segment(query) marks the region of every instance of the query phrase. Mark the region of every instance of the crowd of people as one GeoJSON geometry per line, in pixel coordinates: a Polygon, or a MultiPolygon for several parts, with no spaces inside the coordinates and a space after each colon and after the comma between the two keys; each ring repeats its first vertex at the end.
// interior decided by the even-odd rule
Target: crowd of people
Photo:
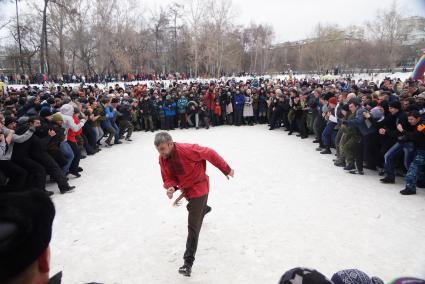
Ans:
{"type": "Polygon", "coordinates": [[[425,85],[418,81],[385,78],[380,84],[365,80],[354,81],[349,78],[321,82],[314,79],[258,79],[244,81],[235,80],[185,83],[156,81],[151,87],[140,84],[110,87],[103,89],[94,84],[76,88],[56,86],[42,88],[26,86],[18,90],[5,87],[0,88],[0,185],[7,190],[19,190],[28,186],[45,192],[47,175],[57,184],[61,193],[66,193],[75,188],[69,184],[68,177],[80,177],[84,171],[80,166],[80,160],[111,146],[131,141],[133,131],[148,131],[214,127],[222,125],[236,126],[262,124],[268,125],[270,130],[283,129],[290,135],[296,133],[302,140],[312,135],[321,155],[332,154],[332,147],[336,150],[334,165],[342,168],[349,173],[363,175],[365,167],[382,176],[381,183],[394,183],[396,175],[405,176],[406,186],[400,194],[408,195],[416,193],[416,187],[424,187],[423,168],[425,161],[425,124],[423,120],[425,109],[425,85]]]}
{"type": "MultiPolygon", "coordinates": [[[[43,84],[47,83],[62,84],[76,83],[80,84],[93,83],[130,82],[141,81],[172,80],[185,80],[192,79],[192,74],[184,72],[164,73],[154,73],[138,72],[140,73],[106,74],[94,74],[88,75],[75,73],[65,74],[57,74],[49,75],[40,73],[32,74],[21,74],[15,73],[7,75],[3,74],[0,74],[0,81],[9,84],[43,84]]],[[[237,74],[221,74],[224,76],[253,76],[256,74],[241,72],[237,74]]],[[[205,74],[199,77],[210,77],[205,74]]]]}

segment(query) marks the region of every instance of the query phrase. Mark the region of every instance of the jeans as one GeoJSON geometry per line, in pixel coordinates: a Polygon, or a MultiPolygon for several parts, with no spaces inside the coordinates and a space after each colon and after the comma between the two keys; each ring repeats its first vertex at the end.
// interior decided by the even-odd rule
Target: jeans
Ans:
{"type": "Polygon", "coordinates": [[[327,147],[327,148],[332,146],[330,145],[335,145],[336,131],[334,131],[334,129],[336,125],[336,123],[332,122],[328,122],[326,125],[325,129],[323,131],[321,136],[321,140],[323,144],[323,146],[327,147]]]}
{"type": "Polygon", "coordinates": [[[104,132],[108,134],[108,138],[106,140],[107,143],[111,143],[112,139],[116,134],[116,130],[112,125],[110,120],[107,119],[101,122],[101,127],[103,128],[104,132]]]}
{"type": "Polygon", "coordinates": [[[421,168],[425,165],[425,150],[417,150],[416,155],[410,165],[408,169],[408,171],[405,178],[406,184],[406,189],[410,190],[411,191],[416,192],[416,186],[417,180],[423,178],[423,172],[421,168]]]}
{"type": "Polygon", "coordinates": [[[395,179],[394,167],[393,162],[394,162],[394,158],[402,151],[404,152],[404,165],[406,169],[409,169],[410,163],[412,162],[414,155],[414,147],[413,143],[410,142],[400,143],[399,142],[395,144],[385,153],[384,158],[384,168],[386,176],[387,177],[391,179],[395,179]]]}
{"type": "Polygon", "coordinates": [[[113,129],[114,127],[115,132],[114,137],[114,142],[115,144],[119,142],[120,136],[120,132],[119,128],[116,123],[115,121],[111,121],[111,125],[113,129]]]}
{"type": "Polygon", "coordinates": [[[63,141],[60,145],[60,147],[61,151],[66,159],[66,163],[62,168],[63,174],[66,176],[69,172],[69,170],[73,160],[74,160],[74,153],[71,147],[68,143],[67,141],[63,141]]]}

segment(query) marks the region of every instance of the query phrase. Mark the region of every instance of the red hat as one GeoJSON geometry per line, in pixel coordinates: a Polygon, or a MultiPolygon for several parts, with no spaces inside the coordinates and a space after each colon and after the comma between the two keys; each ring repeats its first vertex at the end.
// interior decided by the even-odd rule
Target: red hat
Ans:
{"type": "Polygon", "coordinates": [[[328,102],[330,104],[337,105],[337,101],[336,97],[333,97],[329,99],[328,102]]]}

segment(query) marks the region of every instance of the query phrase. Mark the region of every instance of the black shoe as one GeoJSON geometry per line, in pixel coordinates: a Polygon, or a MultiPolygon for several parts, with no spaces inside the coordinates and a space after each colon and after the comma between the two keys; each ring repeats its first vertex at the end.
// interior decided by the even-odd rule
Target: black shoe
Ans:
{"type": "Polygon", "coordinates": [[[270,127],[269,130],[274,130],[276,128],[270,127]]]}
{"type": "Polygon", "coordinates": [[[315,151],[323,151],[325,149],[321,147],[319,147],[315,149],[317,150],[315,151]]]}
{"type": "Polygon", "coordinates": [[[364,172],[363,171],[353,170],[348,172],[351,174],[353,174],[364,175],[364,172]]]}
{"type": "Polygon", "coordinates": [[[190,277],[191,275],[191,266],[190,266],[186,264],[183,265],[183,266],[179,268],[178,272],[183,275],[187,277],[190,277]]]}
{"type": "Polygon", "coordinates": [[[412,195],[416,194],[416,191],[414,191],[406,188],[402,190],[401,189],[400,194],[405,195],[412,195]]]}
{"type": "MultiPolygon", "coordinates": [[[[126,141],[132,142],[133,140],[130,138],[125,138],[126,141]]],[[[153,132],[153,131],[152,130],[152,132],[153,132]]]]}
{"type": "Polygon", "coordinates": [[[346,167],[346,163],[343,161],[339,161],[337,160],[334,164],[335,166],[340,167],[346,167]]]}
{"type": "Polygon", "coordinates": [[[75,188],[75,186],[70,186],[60,189],[60,193],[63,194],[69,193],[70,192],[74,190],[75,188]]]}
{"type": "Polygon", "coordinates": [[[348,164],[348,165],[344,167],[345,172],[346,171],[350,171],[355,169],[355,168],[354,164],[348,164]]]}
{"type": "Polygon", "coordinates": [[[77,178],[81,177],[81,174],[77,172],[68,172],[77,178]]]}
{"type": "Polygon", "coordinates": [[[395,180],[388,177],[383,177],[385,178],[380,179],[381,182],[385,184],[394,184],[395,182],[395,180]]]}
{"type": "Polygon", "coordinates": [[[113,144],[122,144],[124,142],[118,141],[117,141],[113,144]]]}
{"type": "Polygon", "coordinates": [[[78,167],[78,172],[83,172],[83,168],[82,167],[78,167]]]}
{"type": "Polygon", "coordinates": [[[204,216],[208,214],[210,211],[211,213],[212,208],[211,207],[207,205],[204,211],[204,216]]]}
{"type": "Polygon", "coordinates": [[[331,150],[328,148],[324,149],[324,150],[319,153],[321,154],[332,154],[331,150]]]}
{"type": "Polygon", "coordinates": [[[301,136],[301,139],[305,139],[309,137],[307,136],[301,136]]]}
{"type": "Polygon", "coordinates": [[[301,134],[298,134],[295,136],[300,137],[301,137],[301,134]]]}
{"type": "Polygon", "coordinates": [[[44,188],[43,192],[48,196],[52,196],[54,193],[51,191],[45,190],[44,188]]]}
{"type": "Polygon", "coordinates": [[[294,133],[291,131],[287,133],[289,134],[287,135],[292,135],[294,133]]]}
{"type": "Polygon", "coordinates": [[[320,143],[320,140],[316,139],[312,141],[314,142],[312,143],[320,143]]]}

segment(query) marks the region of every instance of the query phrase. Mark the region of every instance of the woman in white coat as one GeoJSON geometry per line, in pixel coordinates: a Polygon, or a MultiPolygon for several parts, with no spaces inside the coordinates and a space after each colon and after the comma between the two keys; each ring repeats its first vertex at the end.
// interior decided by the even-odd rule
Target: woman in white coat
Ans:
{"type": "Polygon", "coordinates": [[[249,124],[251,127],[253,124],[253,118],[254,114],[253,109],[253,100],[252,96],[251,91],[249,88],[245,93],[245,102],[243,110],[243,115],[245,123],[245,124],[249,124]]]}

